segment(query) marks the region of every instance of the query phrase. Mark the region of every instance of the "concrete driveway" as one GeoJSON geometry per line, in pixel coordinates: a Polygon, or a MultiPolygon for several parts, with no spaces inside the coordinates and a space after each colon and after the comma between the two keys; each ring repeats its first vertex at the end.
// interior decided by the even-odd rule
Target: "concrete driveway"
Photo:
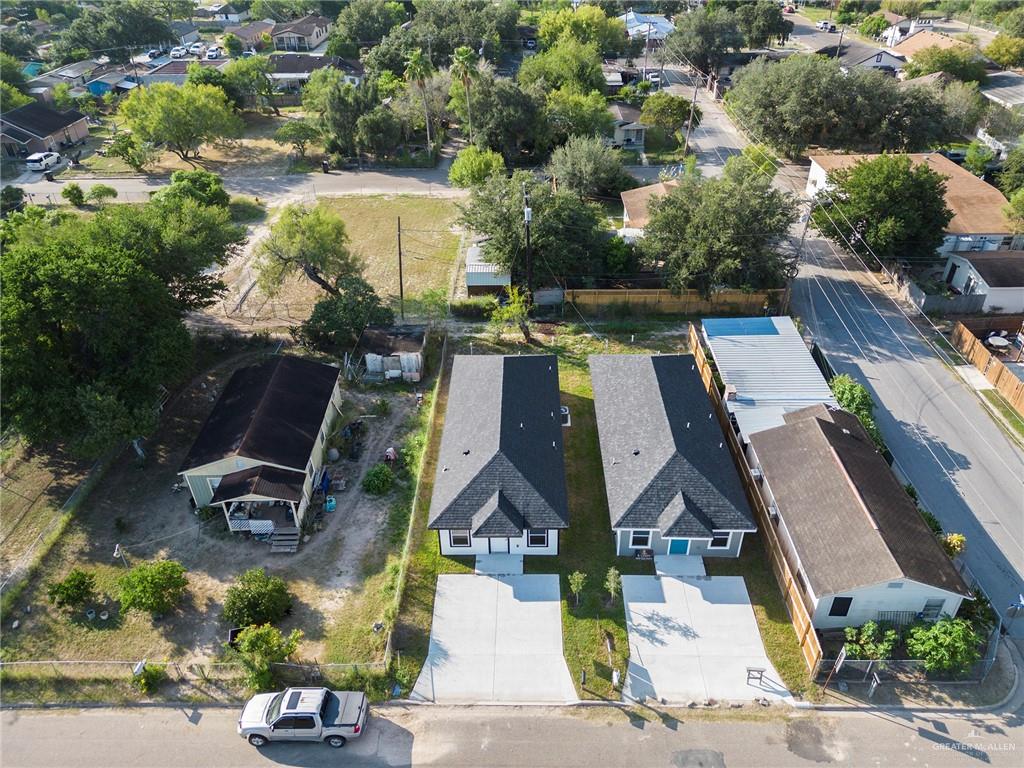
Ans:
{"type": "Polygon", "coordinates": [[[576,692],[563,656],[559,582],[557,576],[533,574],[495,577],[479,575],[442,575],[438,576],[428,657],[411,694],[411,699],[444,703],[508,702],[517,703],[565,703],[577,700],[576,692]]]}
{"type": "Polygon", "coordinates": [[[760,697],[778,700],[789,696],[766,655],[743,579],[739,577],[678,577],[624,576],[622,580],[630,648],[630,657],[624,696],[635,700],[654,699],[673,704],[707,700],[748,701],[760,697]],[[747,667],[764,669],[762,682],[747,683],[747,667]]]}

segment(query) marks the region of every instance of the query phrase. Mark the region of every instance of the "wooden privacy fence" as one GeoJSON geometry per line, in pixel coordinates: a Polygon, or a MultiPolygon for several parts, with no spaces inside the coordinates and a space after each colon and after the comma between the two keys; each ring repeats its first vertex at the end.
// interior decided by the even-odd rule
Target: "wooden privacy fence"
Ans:
{"type": "Polygon", "coordinates": [[[741,291],[722,291],[713,293],[710,299],[703,298],[697,290],[685,290],[677,293],[667,289],[624,289],[565,289],[564,300],[575,304],[579,310],[589,310],[599,313],[604,310],[624,309],[638,313],[657,314],[711,314],[764,315],[769,308],[773,314],[784,311],[788,304],[789,296],[788,289],[763,290],[749,293],[741,291]]]}
{"type": "Polygon", "coordinates": [[[1017,412],[1024,417],[1024,382],[995,355],[987,349],[982,341],[962,322],[958,322],[954,328],[951,339],[952,344],[971,365],[975,366],[1017,412]]]}
{"type": "Polygon", "coordinates": [[[797,636],[803,657],[812,677],[817,673],[822,654],[822,649],[809,612],[803,601],[799,586],[786,560],[777,534],[746,460],[742,446],[731,423],[720,393],[715,383],[712,368],[703,347],[695,324],[691,323],[689,333],[690,350],[694,356],[699,371],[735,460],[739,475],[751,505],[756,514],[759,531],[765,540],[767,554],[797,636]]]}

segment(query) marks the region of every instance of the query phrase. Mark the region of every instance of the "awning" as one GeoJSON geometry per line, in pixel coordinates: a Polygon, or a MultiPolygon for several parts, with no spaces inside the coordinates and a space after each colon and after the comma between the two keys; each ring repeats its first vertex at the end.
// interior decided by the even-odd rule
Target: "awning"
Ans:
{"type": "Polygon", "coordinates": [[[301,501],[303,487],[306,477],[304,473],[264,465],[234,472],[223,477],[211,500],[211,504],[229,502],[248,497],[255,497],[292,502],[301,501]]]}

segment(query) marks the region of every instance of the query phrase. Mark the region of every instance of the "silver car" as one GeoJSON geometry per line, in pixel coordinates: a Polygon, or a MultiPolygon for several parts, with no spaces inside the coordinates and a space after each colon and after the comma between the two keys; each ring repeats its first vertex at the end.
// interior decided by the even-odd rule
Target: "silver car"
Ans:
{"type": "Polygon", "coordinates": [[[247,702],[239,719],[237,733],[254,747],[262,747],[272,741],[302,741],[323,742],[335,748],[343,747],[349,738],[359,737],[364,729],[368,712],[368,701],[364,693],[351,691],[332,691],[326,688],[290,688],[282,692],[256,695],[247,702]]]}

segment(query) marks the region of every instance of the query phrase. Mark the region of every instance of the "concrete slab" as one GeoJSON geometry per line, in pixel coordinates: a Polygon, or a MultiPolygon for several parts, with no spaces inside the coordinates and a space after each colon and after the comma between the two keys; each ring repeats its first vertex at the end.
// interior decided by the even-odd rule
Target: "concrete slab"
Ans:
{"type": "Polygon", "coordinates": [[[428,657],[410,697],[416,700],[444,703],[525,702],[568,703],[576,700],[576,693],[562,652],[561,608],[558,576],[552,575],[516,575],[495,577],[480,575],[449,575],[438,576],[428,657]]]}
{"type": "Polygon", "coordinates": [[[705,576],[706,573],[702,557],[685,555],[655,555],[654,560],[656,574],[660,576],[705,576]]]}
{"type": "Polygon", "coordinates": [[[476,575],[519,575],[523,573],[523,555],[501,554],[476,555],[475,571],[476,575]]]}
{"type": "Polygon", "coordinates": [[[971,365],[965,365],[963,366],[955,366],[956,373],[970,386],[977,391],[981,391],[989,389],[994,389],[994,387],[978,369],[971,365]]]}
{"type": "Polygon", "coordinates": [[[764,697],[775,700],[789,700],[789,694],[765,653],[747,591],[742,577],[677,577],[623,576],[623,595],[626,607],[630,654],[624,697],[639,700],[650,698],[676,704],[709,699],[733,701],[743,701],[764,697]],[[765,672],[762,683],[746,683],[746,667],[764,668],[765,672]]]}

